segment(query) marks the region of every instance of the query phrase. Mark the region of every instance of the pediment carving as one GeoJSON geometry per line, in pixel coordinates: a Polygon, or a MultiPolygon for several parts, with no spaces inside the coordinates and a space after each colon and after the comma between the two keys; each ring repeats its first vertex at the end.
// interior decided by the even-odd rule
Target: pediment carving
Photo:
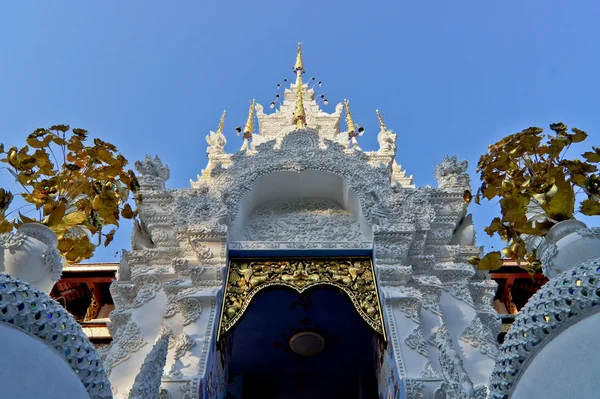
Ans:
{"type": "Polygon", "coordinates": [[[248,241],[297,241],[301,242],[316,241],[342,241],[346,242],[353,241],[366,241],[359,224],[351,213],[343,208],[333,200],[320,198],[299,198],[301,199],[273,200],[259,206],[251,213],[244,230],[244,239],[248,241]]]}

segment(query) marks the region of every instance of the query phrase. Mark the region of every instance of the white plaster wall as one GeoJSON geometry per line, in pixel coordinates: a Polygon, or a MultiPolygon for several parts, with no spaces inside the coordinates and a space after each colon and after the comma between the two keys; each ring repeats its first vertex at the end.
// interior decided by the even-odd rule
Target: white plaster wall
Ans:
{"type": "Polygon", "coordinates": [[[533,358],[517,383],[510,398],[515,399],[548,398],[577,399],[600,398],[600,342],[597,337],[600,330],[600,313],[597,313],[569,327],[543,347],[539,353],[533,358]]]}
{"type": "Polygon", "coordinates": [[[316,170],[309,170],[299,173],[286,171],[270,173],[256,180],[251,191],[245,194],[241,201],[238,215],[230,229],[230,233],[233,240],[243,240],[244,226],[253,209],[266,202],[276,199],[290,199],[311,197],[316,198],[324,198],[333,200],[340,204],[343,208],[351,212],[360,224],[366,239],[372,239],[372,233],[371,228],[362,214],[358,197],[354,192],[350,191],[342,177],[333,173],[316,170]]]}
{"type": "Polygon", "coordinates": [[[0,322],[0,398],[21,399],[39,398],[50,399],[61,399],[65,398],[76,399],[89,399],[87,392],[75,373],[64,359],[52,348],[48,346],[39,339],[6,324],[0,322]]]}

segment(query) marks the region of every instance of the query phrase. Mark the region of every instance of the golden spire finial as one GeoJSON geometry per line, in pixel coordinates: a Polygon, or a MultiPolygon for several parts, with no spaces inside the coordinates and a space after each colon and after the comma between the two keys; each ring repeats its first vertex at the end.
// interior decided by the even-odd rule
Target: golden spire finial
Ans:
{"type": "Polygon", "coordinates": [[[243,133],[244,131],[244,139],[249,138],[251,138],[253,132],[254,122],[254,118],[253,118],[255,107],[255,100],[252,100],[249,110],[248,114],[248,118],[243,133]]]}
{"type": "Polygon", "coordinates": [[[351,136],[356,134],[356,128],[353,120],[352,117],[349,106],[349,101],[345,98],[344,103],[346,113],[346,117],[345,117],[348,129],[348,134],[351,136]]]}
{"type": "Polygon", "coordinates": [[[378,119],[380,125],[381,131],[385,131],[387,130],[382,116],[380,115],[379,110],[376,110],[376,112],[378,119]]]}
{"type": "Polygon", "coordinates": [[[302,58],[302,54],[301,43],[298,43],[297,57],[296,62],[294,66],[294,71],[297,75],[296,84],[296,101],[295,110],[293,116],[293,121],[296,125],[297,129],[303,129],[306,125],[306,115],[304,106],[303,101],[303,85],[302,74],[305,72],[302,58]]]}
{"type": "Polygon", "coordinates": [[[226,111],[224,110],[219,123],[218,128],[216,132],[217,135],[219,135],[223,133],[224,122],[226,113],[226,111]]]}
{"type": "Polygon", "coordinates": [[[294,117],[293,121],[296,125],[298,129],[304,128],[306,124],[306,116],[303,101],[303,85],[302,78],[298,72],[297,87],[296,104],[294,113],[294,117]]]}
{"type": "Polygon", "coordinates": [[[296,63],[295,63],[293,71],[297,73],[300,71],[300,73],[304,73],[304,68],[302,55],[301,42],[298,43],[297,54],[296,63]]]}

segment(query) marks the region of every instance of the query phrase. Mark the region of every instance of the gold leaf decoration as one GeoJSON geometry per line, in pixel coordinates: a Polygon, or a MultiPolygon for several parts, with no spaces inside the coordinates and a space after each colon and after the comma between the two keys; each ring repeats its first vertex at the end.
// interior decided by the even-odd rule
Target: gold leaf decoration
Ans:
{"type": "Polygon", "coordinates": [[[373,277],[373,266],[370,259],[344,258],[346,259],[289,259],[249,260],[232,259],[229,266],[219,329],[219,339],[231,330],[244,314],[252,299],[260,290],[272,286],[284,286],[295,290],[300,293],[317,285],[329,285],[339,288],[347,294],[360,316],[377,332],[385,337],[385,333],[379,298],[376,283],[373,277]]]}
{"type": "Polygon", "coordinates": [[[473,198],[472,194],[470,190],[465,190],[463,194],[463,199],[465,203],[469,203],[471,202],[473,198]]]}
{"type": "Polygon", "coordinates": [[[503,265],[502,256],[501,252],[496,251],[486,254],[480,261],[477,267],[481,270],[497,270],[503,265]]]}
{"type": "Polygon", "coordinates": [[[588,216],[596,215],[600,215],[600,201],[591,199],[587,199],[581,202],[580,212],[588,216]]]}
{"type": "Polygon", "coordinates": [[[0,190],[0,230],[4,232],[25,223],[42,223],[51,228],[58,236],[60,252],[71,262],[78,261],[91,257],[95,248],[91,241],[92,236],[97,236],[99,246],[104,238],[105,246],[113,240],[120,216],[130,219],[136,219],[139,212],[128,203],[132,198],[140,201],[139,184],[133,171],[124,169],[128,162],[117,150],[113,144],[94,138],[92,146],[86,143],[88,131],[78,128],[70,129],[69,125],[54,125],[47,129],[41,128],[35,130],[26,139],[27,145],[21,148],[12,146],[6,153],[2,145],[0,152],[7,156],[0,160],[8,165],[7,169],[23,187],[22,197],[38,211],[39,218],[26,217],[18,211],[19,218],[13,221],[8,220],[5,214],[9,195],[0,190]],[[102,234],[102,228],[106,225],[116,226],[109,234],[102,234]]]}
{"type": "MultiPolygon", "coordinates": [[[[522,268],[538,270],[539,262],[535,257],[529,259],[521,234],[544,236],[553,225],[564,220],[572,219],[575,213],[576,191],[582,189],[588,195],[588,199],[582,202],[579,211],[584,214],[598,214],[598,201],[600,201],[600,185],[596,173],[599,169],[595,163],[600,163],[600,148],[592,147],[593,151],[582,154],[584,161],[577,159],[566,159],[565,153],[572,143],[581,143],[589,136],[585,131],[575,128],[569,130],[565,123],[551,123],[550,128],[556,135],[546,135],[540,127],[532,127],[508,136],[489,146],[488,152],[480,157],[477,167],[481,182],[476,195],[476,204],[483,197],[489,200],[498,198],[501,209],[502,218],[496,217],[484,230],[491,236],[497,234],[508,245],[502,252],[506,256],[513,258],[519,265],[524,259],[529,263],[522,268]]],[[[479,267],[487,270],[498,265],[497,258],[501,253],[496,251],[493,256],[485,257],[478,263],[479,267]]]]}

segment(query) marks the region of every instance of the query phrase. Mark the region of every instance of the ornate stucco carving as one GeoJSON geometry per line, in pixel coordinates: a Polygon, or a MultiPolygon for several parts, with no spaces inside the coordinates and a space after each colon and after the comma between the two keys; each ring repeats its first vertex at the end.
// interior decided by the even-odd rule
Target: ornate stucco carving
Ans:
{"type": "Polygon", "coordinates": [[[451,336],[445,326],[441,326],[432,337],[433,344],[437,347],[439,354],[439,360],[441,368],[445,381],[442,388],[447,398],[466,399],[471,399],[473,392],[473,384],[463,366],[463,361],[458,352],[454,349],[451,336]]]}
{"type": "Polygon", "coordinates": [[[109,375],[112,371],[113,367],[129,359],[132,353],[137,351],[147,343],[143,334],[139,326],[135,321],[131,320],[131,311],[115,309],[110,315],[111,321],[108,326],[112,336],[113,340],[110,345],[101,348],[98,352],[102,360],[103,365],[109,375]]]}
{"type": "Polygon", "coordinates": [[[406,395],[407,399],[419,399],[423,398],[422,391],[424,387],[424,382],[418,379],[406,379],[405,382],[406,391],[406,395]]]}
{"type": "Polygon", "coordinates": [[[164,184],[170,177],[170,171],[168,167],[162,163],[161,159],[157,155],[153,158],[147,154],[144,161],[136,161],[134,165],[139,174],[138,179],[141,186],[142,190],[154,188],[164,188],[164,184]]]}
{"type": "Polygon", "coordinates": [[[427,342],[425,341],[421,327],[416,327],[413,331],[404,341],[407,346],[424,356],[428,356],[427,346],[427,342]]]}
{"type": "Polygon", "coordinates": [[[253,211],[247,222],[244,233],[244,239],[248,241],[264,241],[335,242],[368,241],[361,232],[360,226],[353,216],[334,201],[321,198],[301,198],[289,200],[274,200],[261,205],[253,211]]]}
{"type": "Polygon", "coordinates": [[[159,399],[161,379],[166,360],[168,350],[169,336],[164,333],[158,340],[152,349],[146,357],[139,372],[136,377],[132,388],[127,399],[159,399]]]}
{"type": "Polygon", "coordinates": [[[183,357],[187,351],[188,351],[195,345],[195,341],[191,337],[191,336],[182,331],[175,341],[173,345],[174,359],[177,360],[183,357]]]}
{"type": "Polygon", "coordinates": [[[445,156],[440,164],[437,165],[435,169],[434,175],[441,189],[469,189],[470,179],[466,172],[468,165],[467,160],[459,161],[456,155],[452,156],[445,156]]]}
{"type": "Polygon", "coordinates": [[[497,344],[493,337],[492,331],[484,324],[478,316],[473,318],[471,324],[460,334],[460,339],[468,343],[479,350],[484,354],[489,356],[494,359],[496,358],[498,351],[497,344]]]}

